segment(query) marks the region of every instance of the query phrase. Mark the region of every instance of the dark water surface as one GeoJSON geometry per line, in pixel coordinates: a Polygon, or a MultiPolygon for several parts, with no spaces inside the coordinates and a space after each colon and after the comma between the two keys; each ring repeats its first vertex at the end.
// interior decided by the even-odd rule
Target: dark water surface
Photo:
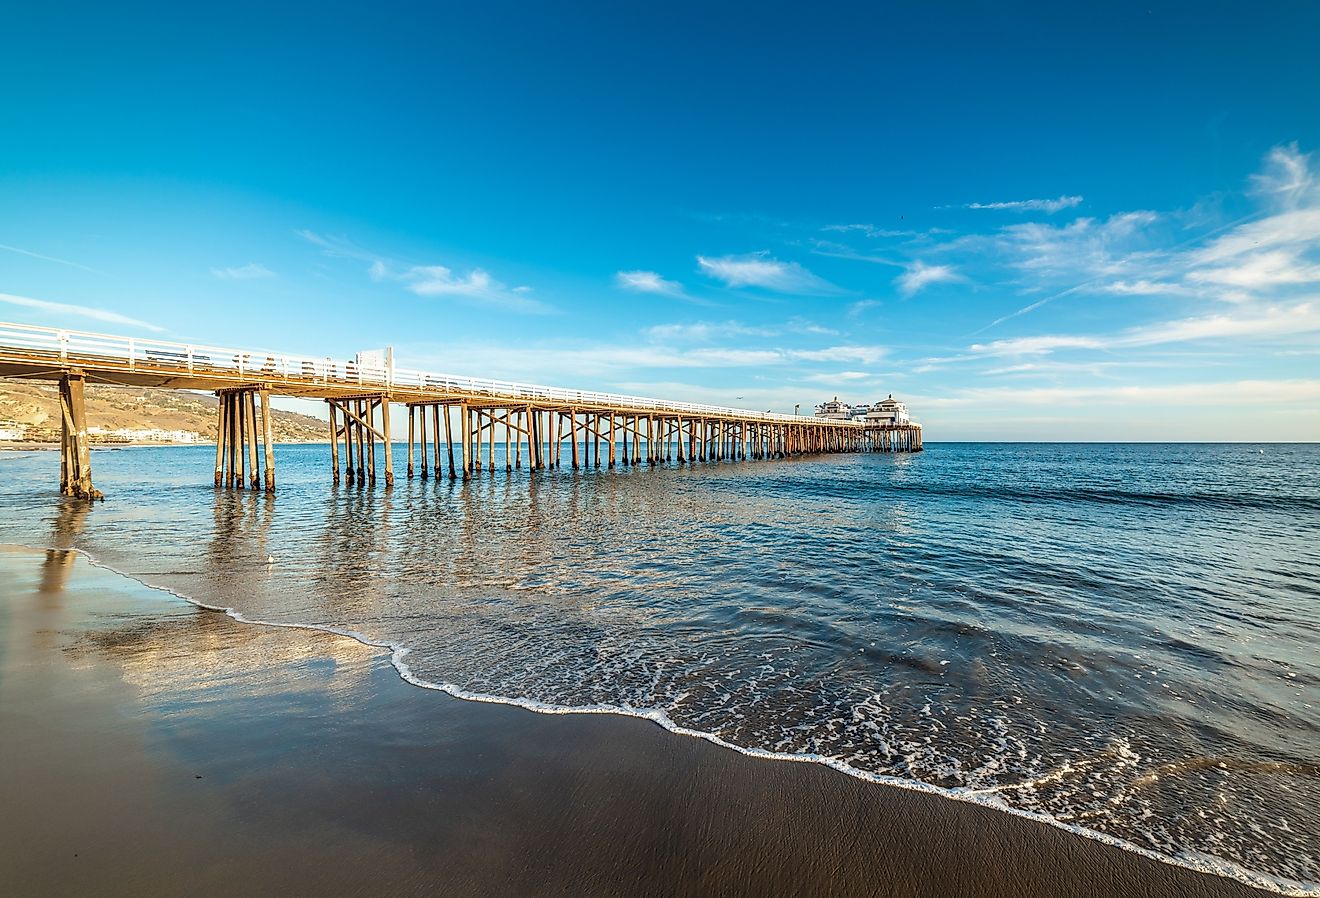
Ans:
{"type": "Polygon", "coordinates": [[[0,542],[82,548],[108,565],[250,618],[331,626],[403,646],[406,668],[419,680],[549,708],[624,708],[752,750],[819,756],[865,775],[913,781],[1116,838],[1181,862],[1307,894],[1320,885],[1320,445],[1169,445],[935,444],[918,456],[875,455],[627,470],[485,475],[468,484],[403,479],[391,491],[329,485],[327,446],[280,447],[278,496],[214,491],[210,447],[96,452],[94,477],[109,499],[95,508],[55,497],[56,453],[0,456],[0,542]]]}

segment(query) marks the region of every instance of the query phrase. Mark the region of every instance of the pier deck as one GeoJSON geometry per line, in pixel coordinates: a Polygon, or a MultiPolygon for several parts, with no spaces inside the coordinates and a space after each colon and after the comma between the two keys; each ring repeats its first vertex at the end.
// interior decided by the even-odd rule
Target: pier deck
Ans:
{"type": "Polygon", "coordinates": [[[341,448],[348,482],[373,483],[377,480],[376,451],[381,446],[384,483],[394,482],[389,406],[396,402],[409,408],[408,476],[441,476],[443,460],[451,479],[494,468],[494,445],[503,438],[506,470],[521,469],[524,442],[528,468],[602,466],[602,447],[607,466],[765,458],[827,452],[922,451],[921,424],[870,426],[859,423],[443,374],[322,357],[187,344],[0,322],[0,378],[59,380],[63,405],[62,490],[69,495],[100,498],[92,484],[83,391],[86,383],[210,391],[219,396],[215,485],[275,489],[269,401],[272,395],[326,400],[329,407],[332,479],[339,482],[341,448]],[[452,411],[457,411],[459,456],[455,457],[452,411]]]}

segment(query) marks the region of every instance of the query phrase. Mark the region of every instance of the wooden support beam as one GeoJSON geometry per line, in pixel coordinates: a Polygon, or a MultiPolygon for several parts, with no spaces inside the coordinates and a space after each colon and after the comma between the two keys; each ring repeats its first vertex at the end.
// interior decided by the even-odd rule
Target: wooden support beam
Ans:
{"type": "Polygon", "coordinates": [[[258,468],[257,437],[258,425],[256,418],[256,390],[246,390],[242,395],[245,402],[248,422],[248,445],[249,485],[251,489],[256,490],[262,486],[258,468]]]}
{"type": "Polygon", "coordinates": [[[493,476],[495,469],[493,461],[493,457],[495,440],[495,430],[496,422],[495,415],[493,410],[487,409],[486,416],[488,426],[487,459],[487,467],[493,476]]]}
{"type": "MultiPolygon", "coordinates": [[[[427,428],[427,416],[429,410],[427,406],[419,406],[418,430],[420,457],[420,475],[423,480],[427,480],[430,476],[432,451],[428,444],[427,428]]],[[[431,427],[431,441],[436,443],[435,449],[438,453],[438,429],[431,427]]],[[[438,476],[439,471],[438,458],[436,466],[438,476]]]]}
{"type": "Polygon", "coordinates": [[[554,438],[553,451],[553,460],[552,465],[555,469],[562,467],[563,415],[559,410],[552,413],[552,430],[554,438]]]}
{"type": "Polygon", "coordinates": [[[243,410],[237,393],[230,392],[229,396],[231,415],[230,440],[230,464],[229,487],[239,489],[244,488],[242,467],[243,461],[243,410]]]}
{"type": "Polygon", "coordinates": [[[375,414],[376,404],[374,400],[367,399],[362,401],[363,413],[365,420],[368,471],[370,484],[374,486],[376,482],[376,466],[375,461],[376,435],[375,414]]]}
{"type": "Polygon", "coordinates": [[[82,499],[104,499],[103,494],[92,485],[90,447],[86,417],[84,392],[85,378],[81,370],[70,370],[62,376],[60,383],[62,418],[61,493],[82,499]]]}
{"type": "Polygon", "coordinates": [[[579,452],[577,430],[577,420],[578,414],[576,409],[569,410],[569,433],[571,444],[571,462],[573,471],[579,469],[579,452]]]}
{"type": "Polygon", "coordinates": [[[512,411],[511,409],[510,414],[515,416],[515,419],[523,423],[518,425],[519,435],[515,442],[514,469],[520,470],[522,458],[522,439],[525,432],[525,412],[522,410],[512,411]]]}
{"type": "Polygon", "coordinates": [[[333,402],[329,402],[329,423],[332,469],[332,482],[336,484],[340,483],[339,448],[339,432],[337,422],[337,408],[333,402]]]}
{"type": "Polygon", "coordinates": [[[356,477],[356,461],[354,441],[353,437],[354,425],[350,418],[347,401],[339,406],[344,416],[343,434],[344,438],[346,483],[351,484],[355,483],[356,477]]]}
{"type": "Polygon", "coordinates": [[[385,485],[388,489],[393,486],[394,480],[392,461],[392,448],[389,399],[383,397],[380,401],[381,409],[381,422],[383,438],[384,463],[385,471],[385,485]]]}
{"type": "Polygon", "coordinates": [[[234,418],[235,410],[232,393],[224,392],[221,400],[225,407],[225,422],[223,470],[222,485],[227,488],[232,488],[232,483],[234,464],[234,451],[233,447],[235,426],[234,418]]]}
{"type": "MultiPolygon", "coordinates": [[[[446,403],[443,407],[444,426],[448,465],[448,473],[451,481],[457,478],[452,439],[450,417],[450,407],[446,403]]],[[[441,407],[438,403],[435,407],[435,414],[438,418],[441,413],[441,407]]],[[[437,459],[436,468],[438,477],[439,471],[438,442],[437,444],[437,459]]],[[[438,426],[436,436],[438,441],[438,426]]]]}
{"type": "Polygon", "coordinates": [[[460,408],[460,421],[463,437],[462,451],[463,467],[463,481],[469,480],[473,472],[471,445],[471,410],[466,403],[461,403],[460,408]]]}
{"type": "Polygon", "coordinates": [[[275,493],[275,464],[273,446],[273,411],[268,390],[263,389],[259,392],[261,408],[263,453],[264,457],[264,488],[267,493],[275,493]]]}
{"type": "Polygon", "coordinates": [[[528,471],[533,472],[539,470],[540,460],[539,433],[540,435],[539,412],[529,404],[525,410],[525,417],[527,441],[528,471]]]}
{"type": "Polygon", "coordinates": [[[216,450],[214,484],[217,489],[223,484],[226,419],[226,398],[225,394],[217,392],[217,417],[216,440],[216,450]]]}
{"type": "Polygon", "coordinates": [[[516,447],[515,470],[519,467],[522,454],[521,438],[526,438],[526,450],[527,470],[536,471],[535,450],[534,446],[535,430],[534,413],[530,405],[523,407],[520,411],[519,418],[521,429],[520,440],[516,447]]]}
{"type": "Polygon", "coordinates": [[[593,466],[599,469],[602,465],[602,447],[605,440],[605,434],[603,429],[605,426],[604,417],[600,411],[590,414],[590,429],[593,436],[592,441],[592,452],[593,466]]]}
{"type": "Polygon", "coordinates": [[[355,400],[356,407],[354,416],[355,422],[357,456],[358,468],[358,486],[366,485],[368,476],[366,443],[370,440],[374,443],[370,430],[363,417],[365,410],[362,406],[362,400],[355,400]]]}
{"type": "MultiPolygon", "coordinates": [[[[430,468],[436,476],[437,482],[444,470],[440,460],[440,402],[430,406],[430,459],[433,463],[430,468]]],[[[449,479],[454,479],[454,447],[451,443],[449,436],[449,405],[445,405],[445,449],[449,450],[449,479]]],[[[425,410],[421,417],[426,417],[425,410]]]]}

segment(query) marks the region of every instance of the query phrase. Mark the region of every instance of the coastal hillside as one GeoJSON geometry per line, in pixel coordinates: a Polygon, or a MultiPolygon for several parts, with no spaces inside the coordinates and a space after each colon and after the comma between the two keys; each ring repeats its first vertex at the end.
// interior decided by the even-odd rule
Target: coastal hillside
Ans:
{"type": "MultiPolygon", "coordinates": [[[[88,385],[86,389],[87,416],[93,442],[157,441],[168,442],[209,441],[215,439],[217,398],[211,394],[177,390],[97,385],[88,385]]],[[[0,431],[6,431],[4,438],[46,442],[60,439],[60,410],[58,384],[51,382],[23,382],[0,380],[0,431]]],[[[276,409],[271,420],[276,442],[318,441],[326,439],[326,423],[314,417],[276,409]]]]}

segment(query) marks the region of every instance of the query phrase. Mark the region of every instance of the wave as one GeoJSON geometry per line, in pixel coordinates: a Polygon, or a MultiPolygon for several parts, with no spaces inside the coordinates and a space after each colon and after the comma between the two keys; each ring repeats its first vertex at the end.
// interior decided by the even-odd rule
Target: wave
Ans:
{"type": "Polygon", "coordinates": [[[249,625],[325,633],[352,639],[360,644],[388,653],[389,662],[403,681],[419,688],[441,692],[463,701],[514,706],[536,713],[556,715],[601,714],[632,717],[653,722],[675,735],[699,739],[750,757],[781,762],[818,764],[863,781],[970,803],[1048,825],[1140,856],[1193,871],[1232,879],[1248,886],[1290,896],[1320,897],[1320,883],[1301,882],[1256,871],[1213,855],[1194,853],[1171,855],[1154,851],[1119,837],[1064,821],[1044,813],[1013,807],[996,796],[1005,789],[976,789],[968,787],[943,787],[917,780],[870,772],[840,759],[812,753],[795,753],[738,745],[716,734],[684,726],[674,721],[661,709],[606,704],[584,705],[560,705],[523,697],[497,695],[471,691],[455,683],[430,681],[415,674],[406,661],[410,648],[397,641],[375,639],[360,632],[330,625],[249,618],[236,608],[212,604],[116,568],[100,560],[84,549],[23,546],[34,551],[73,551],[94,566],[207,611],[222,613],[237,622],[249,625]]]}
{"type": "MultiPolygon", "coordinates": [[[[995,499],[1035,504],[1056,502],[1073,503],[1080,502],[1151,507],[1173,507],[1186,506],[1229,509],[1252,509],[1320,512],[1320,497],[1268,493],[1192,491],[1186,492],[1169,492],[1111,487],[1064,487],[1045,482],[1035,482],[1020,486],[990,482],[920,482],[882,487],[871,481],[855,483],[819,480],[812,483],[812,494],[839,499],[876,497],[890,495],[895,498],[917,495],[959,498],[995,499]]],[[[797,493],[802,491],[801,480],[783,479],[780,483],[787,490],[797,493]]]]}

